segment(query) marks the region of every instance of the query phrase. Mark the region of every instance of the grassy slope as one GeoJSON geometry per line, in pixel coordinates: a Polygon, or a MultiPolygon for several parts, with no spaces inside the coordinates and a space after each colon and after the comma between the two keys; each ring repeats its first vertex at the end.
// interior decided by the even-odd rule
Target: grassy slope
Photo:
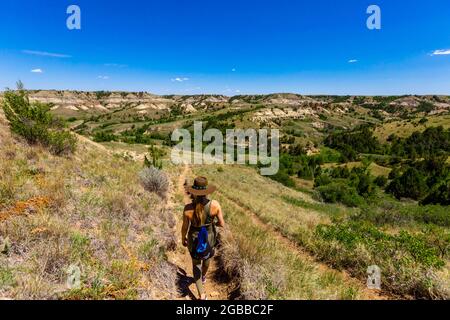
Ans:
{"type": "Polygon", "coordinates": [[[402,120],[385,123],[377,128],[374,134],[381,142],[385,142],[390,135],[393,134],[404,138],[409,136],[415,131],[423,131],[429,127],[441,126],[442,125],[445,129],[450,128],[450,115],[441,115],[437,116],[432,116],[426,117],[429,121],[422,125],[418,124],[420,118],[412,121],[402,120]]]}
{"type": "Polygon", "coordinates": [[[221,202],[231,232],[225,236],[224,256],[226,268],[237,269],[240,274],[241,293],[248,298],[293,299],[349,299],[368,298],[367,292],[362,289],[361,283],[314,261],[306,254],[291,244],[289,240],[281,242],[279,233],[264,225],[265,221],[286,234],[304,232],[318,224],[330,222],[327,214],[311,209],[315,204],[312,199],[302,193],[291,190],[258,175],[252,168],[226,166],[219,170],[215,167],[194,168],[194,172],[209,177],[219,188],[219,192],[213,197],[221,202]],[[301,209],[285,201],[283,197],[291,197],[305,201],[307,209],[301,209]],[[258,215],[257,221],[249,211],[258,215]]]}
{"type": "MultiPolygon", "coordinates": [[[[393,170],[390,168],[381,166],[375,163],[371,163],[368,168],[369,169],[371,174],[376,177],[379,176],[383,176],[388,177],[390,172],[393,170]]],[[[321,167],[327,169],[335,167],[346,167],[350,170],[354,168],[360,167],[364,166],[362,162],[349,162],[344,164],[330,163],[325,164],[321,167]]]]}
{"type": "MultiPolygon", "coordinates": [[[[233,208],[233,204],[237,203],[249,209],[265,223],[271,225],[293,241],[313,252],[329,263],[340,268],[344,266],[336,262],[346,258],[338,251],[334,252],[335,256],[329,253],[334,250],[334,243],[326,243],[316,238],[315,227],[319,224],[330,224],[333,217],[339,220],[347,215],[351,214],[351,210],[339,206],[317,203],[304,194],[291,190],[260,176],[252,168],[234,167],[227,166],[220,169],[211,167],[198,169],[197,173],[205,175],[211,179],[219,186],[220,192],[219,200],[224,201],[226,207],[230,207],[231,216],[235,223],[236,232],[244,232],[241,226],[246,225],[239,208],[233,208]]],[[[356,260],[346,267],[364,282],[365,276],[365,269],[357,267],[363,260],[356,260]]],[[[444,276],[448,271],[448,267],[438,272],[437,285],[443,293],[447,292],[443,286],[448,285],[448,276],[444,276]]],[[[300,286],[288,292],[302,293],[304,289],[300,286]]],[[[246,237],[249,242],[255,237],[251,231],[246,237]]],[[[248,248],[244,248],[242,252],[249,252],[248,248]]],[[[259,255],[252,252],[250,257],[259,255]]],[[[258,244],[260,239],[253,242],[258,244]]],[[[419,272],[418,268],[413,270],[419,272]]],[[[390,281],[386,286],[391,285],[390,281]]],[[[367,261],[371,261],[369,256],[367,261]]]]}
{"type": "Polygon", "coordinates": [[[11,137],[4,121],[0,119],[0,245],[7,238],[10,246],[6,253],[0,253],[0,297],[42,299],[54,298],[81,299],[96,299],[173,298],[176,294],[176,269],[166,261],[165,252],[173,246],[174,241],[172,212],[161,199],[145,192],[138,182],[137,172],[142,169],[140,164],[112,156],[103,149],[81,139],[77,151],[72,158],[54,157],[40,147],[31,147],[11,137]],[[81,267],[81,290],[68,290],[65,285],[67,277],[66,270],[71,264],[81,267]]]}

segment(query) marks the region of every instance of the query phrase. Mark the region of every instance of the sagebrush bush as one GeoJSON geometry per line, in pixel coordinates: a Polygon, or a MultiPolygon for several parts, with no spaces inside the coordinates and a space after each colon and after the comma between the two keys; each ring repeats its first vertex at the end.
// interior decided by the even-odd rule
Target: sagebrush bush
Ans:
{"type": "Polygon", "coordinates": [[[169,180],[166,174],[162,171],[154,167],[146,168],[140,172],[139,176],[142,184],[147,191],[158,194],[162,198],[166,198],[169,188],[169,180]]]}
{"type": "Polygon", "coordinates": [[[61,155],[73,153],[76,147],[76,138],[69,132],[65,131],[63,122],[59,119],[55,119],[50,112],[51,105],[37,102],[31,103],[26,92],[23,88],[23,84],[19,82],[17,91],[7,90],[4,94],[2,105],[6,117],[9,122],[11,131],[23,137],[29,144],[41,144],[49,149],[53,153],[57,155],[61,155]]]}

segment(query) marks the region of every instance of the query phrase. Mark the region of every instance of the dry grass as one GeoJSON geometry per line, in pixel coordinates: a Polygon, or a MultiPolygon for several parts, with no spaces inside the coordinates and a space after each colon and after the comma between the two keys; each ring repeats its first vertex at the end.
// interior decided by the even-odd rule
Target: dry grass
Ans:
{"type": "MultiPolygon", "coordinates": [[[[390,168],[381,166],[373,162],[367,167],[372,175],[376,177],[379,176],[383,176],[388,177],[390,172],[393,170],[390,168]]],[[[346,167],[350,170],[354,168],[358,168],[363,166],[363,162],[351,162],[343,164],[332,163],[328,163],[323,165],[322,168],[327,169],[338,167],[346,167]]]]}
{"type": "Polygon", "coordinates": [[[288,203],[281,197],[283,196],[302,200],[308,203],[315,203],[311,196],[285,187],[280,184],[259,175],[252,168],[236,166],[225,166],[220,170],[213,166],[201,168],[200,172],[208,177],[218,186],[220,191],[227,197],[256,213],[263,221],[272,223],[281,229],[296,231],[305,228],[314,228],[317,224],[329,223],[329,216],[321,212],[302,208],[288,203]]]}
{"type": "Polygon", "coordinates": [[[281,186],[268,179],[259,176],[253,169],[242,167],[223,167],[220,171],[215,167],[194,168],[195,173],[207,176],[211,181],[219,186],[220,192],[212,197],[220,202],[224,211],[228,229],[222,233],[221,250],[225,270],[238,284],[242,299],[356,299],[365,297],[356,281],[349,281],[339,272],[328,269],[317,263],[299,251],[280,240],[277,236],[255,221],[247,211],[246,207],[257,213],[261,219],[275,226],[293,231],[306,230],[329,220],[325,214],[311,210],[299,209],[282,200],[280,196],[296,197],[312,203],[312,199],[308,196],[281,186]],[[244,207],[241,202],[246,202],[244,207]]]}
{"type": "MultiPolygon", "coordinates": [[[[339,244],[321,239],[316,233],[316,227],[323,224],[327,225],[352,214],[352,210],[315,202],[308,196],[285,187],[259,175],[253,168],[234,166],[225,166],[220,169],[211,166],[195,168],[196,173],[206,176],[220,188],[215,198],[221,201],[231,226],[236,252],[224,251],[234,262],[238,255],[241,261],[232,263],[228,269],[238,271],[243,275],[241,285],[244,295],[248,294],[253,298],[264,294],[270,298],[305,298],[305,294],[312,287],[316,293],[323,292],[310,297],[322,299],[331,293],[327,291],[335,284],[340,284],[336,288],[348,288],[354,281],[346,282],[347,278],[337,277],[333,284],[317,282],[317,276],[326,273],[311,260],[309,264],[309,269],[305,269],[306,260],[295,261],[290,248],[283,248],[279,237],[273,237],[273,232],[267,232],[267,228],[258,228],[258,222],[248,218],[249,212],[255,215],[265,225],[269,225],[269,231],[274,230],[286,238],[313,254],[316,261],[324,261],[329,266],[344,270],[360,280],[360,289],[366,278],[367,263],[376,264],[383,267],[383,272],[388,278],[382,288],[405,296],[416,290],[417,297],[427,297],[426,293],[418,291],[432,284],[427,282],[433,280],[433,287],[439,287],[430,296],[435,299],[445,296],[448,291],[439,289],[448,285],[448,277],[438,278],[414,263],[398,265],[394,264],[394,259],[380,254],[375,256],[362,246],[356,250],[345,251],[339,244]],[[283,280],[269,278],[274,273],[283,275],[283,280]],[[248,272],[255,274],[250,283],[245,282],[249,276],[248,272]],[[301,282],[293,275],[301,275],[306,281],[301,282]],[[262,267],[266,276],[261,278],[262,267]],[[267,287],[267,283],[275,285],[267,287]]],[[[342,297],[355,297],[345,292],[342,297]]],[[[356,295],[355,289],[349,290],[356,295]]],[[[331,297],[340,298],[339,294],[331,297]]],[[[397,254],[403,254],[400,249],[397,254]]]]}
{"type": "Polygon", "coordinates": [[[81,142],[77,151],[71,158],[55,157],[40,147],[31,147],[10,135],[2,118],[0,118],[0,217],[0,239],[8,239],[8,250],[0,254],[0,297],[23,299],[164,299],[176,297],[176,270],[166,262],[165,252],[174,248],[175,241],[173,229],[175,223],[173,214],[158,196],[145,191],[139,181],[138,173],[142,168],[141,164],[114,157],[92,144],[81,142]],[[69,290],[66,286],[67,270],[72,264],[81,268],[81,288],[69,290]]]}
{"type": "Polygon", "coordinates": [[[386,142],[389,136],[393,134],[403,138],[409,137],[413,132],[418,131],[423,132],[429,127],[443,126],[445,129],[450,128],[450,115],[442,115],[438,116],[431,116],[427,117],[428,122],[423,125],[418,124],[420,118],[408,122],[408,120],[401,120],[385,123],[381,126],[376,129],[374,135],[382,142],[386,142]]]}

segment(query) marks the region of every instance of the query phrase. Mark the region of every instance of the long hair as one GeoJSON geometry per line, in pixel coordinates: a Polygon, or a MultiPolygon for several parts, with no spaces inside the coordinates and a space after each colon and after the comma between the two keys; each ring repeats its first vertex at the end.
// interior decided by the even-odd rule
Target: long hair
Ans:
{"type": "Polygon", "coordinates": [[[205,205],[204,204],[206,197],[207,196],[195,196],[193,200],[194,207],[193,224],[197,226],[201,226],[205,223],[204,218],[204,209],[205,205]]]}

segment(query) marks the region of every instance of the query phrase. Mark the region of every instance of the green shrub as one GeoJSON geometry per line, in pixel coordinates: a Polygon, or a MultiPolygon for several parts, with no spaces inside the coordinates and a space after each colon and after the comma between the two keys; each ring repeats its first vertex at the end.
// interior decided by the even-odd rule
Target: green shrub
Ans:
{"type": "Polygon", "coordinates": [[[275,175],[271,176],[268,177],[288,187],[292,187],[291,188],[295,187],[295,183],[293,179],[285,172],[281,170],[275,175]]]}
{"type": "Polygon", "coordinates": [[[324,142],[326,146],[335,149],[339,150],[345,156],[352,160],[356,159],[356,153],[364,153],[368,154],[377,153],[381,150],[381,144],[373,134],[373,128],[366,126],[361,126],[354,129],[348,131],[340,132],[334,132],[327,136],[324,142]]]}
{"type": "Polygon", "coordinates": [[[0,289],[6,288],[7,287],[14,286],[16,283],[16,281],[13,273],[11,269],[0,265],[0,289]]]}
{"type": "Polygon", "coordinates": [[[76,148],[77,140],[74,135],[67,131],[49,131],[48,134],[48,138],[47,143],[49,148],[51,152],[58,155],[75,153],[76,148]]]}
{"type": "Polygon", "coordinates": [[[448,258],[450,254],[450,231],[448,228],[444,228],[435,226],[428,226],[424,231],[424,238],[427,243],[437,249],[440,254],[441,259],[448,258]]]}
{"type": "Polygon", "coordinates": [[[427,204],[440,204],[446,206],[450,205],[450,180],[446,181],[441,184],[434,187],[432,191],[425,197],[421,203],[422,204],[426,205],[427,204]]]}
{"type": "Polygon", "coordinates": [[[50,112],[51,105],[35,102],[31,103],[25,91],[21,82],[17,83],[18,91],[7,90],[4,94],[2,106],[11,129],[11,131],[23,137],[29,144],[41,144],[49,148],[51,152],[57,155],[69,154],[74,152],[76,147],[76,138],[70,133],[64,130],[64,126],[62,120],[53,118],[50,112]]]}
{"type": "Polygon", "coordinates": [[[344,204],[350,207],[357,207],[365,203],[364,199],[360,196],[355,188],[348,185],[342,182],[334,182],[317,188],[322,198],[326,202],[331,203],[335,203],[339,202],[344,204]]]}
{"type": "Polygon", "coordinates": [[[95,133],[93,139],[96,142],[104,142],[117,141],[117,137],[111,132],[107,131],[98,131],[96,132],[95,133]]]}
{"type": "Polygon", "coordinates": [[[374,179],[374,183],[379,187],[381,188],[385,187],[388,182],[388,179],[384,176],[379,176],[374,179]]]}
{"type": "Polygon", "coordinates": [[[427,193],[428,189],[425,178],[421,172],[414,168],[409,168],[400,176],[395,178],[388,186],[386,190],[389,193],[393,194],[397,199],[404,198],[410,198],[416,200],[420,199],[427,193]]]}
{"type": "Polygon", "coordinates": [[[154,167],[161,170],[163,166],[162,158],[163,158],[165,154],[164,150],[161,149],[157,147],[153,144],[149,147],[149,153],[150,159],[145,156],[144,159],[144,166],[147,167],[154,167]]]}

